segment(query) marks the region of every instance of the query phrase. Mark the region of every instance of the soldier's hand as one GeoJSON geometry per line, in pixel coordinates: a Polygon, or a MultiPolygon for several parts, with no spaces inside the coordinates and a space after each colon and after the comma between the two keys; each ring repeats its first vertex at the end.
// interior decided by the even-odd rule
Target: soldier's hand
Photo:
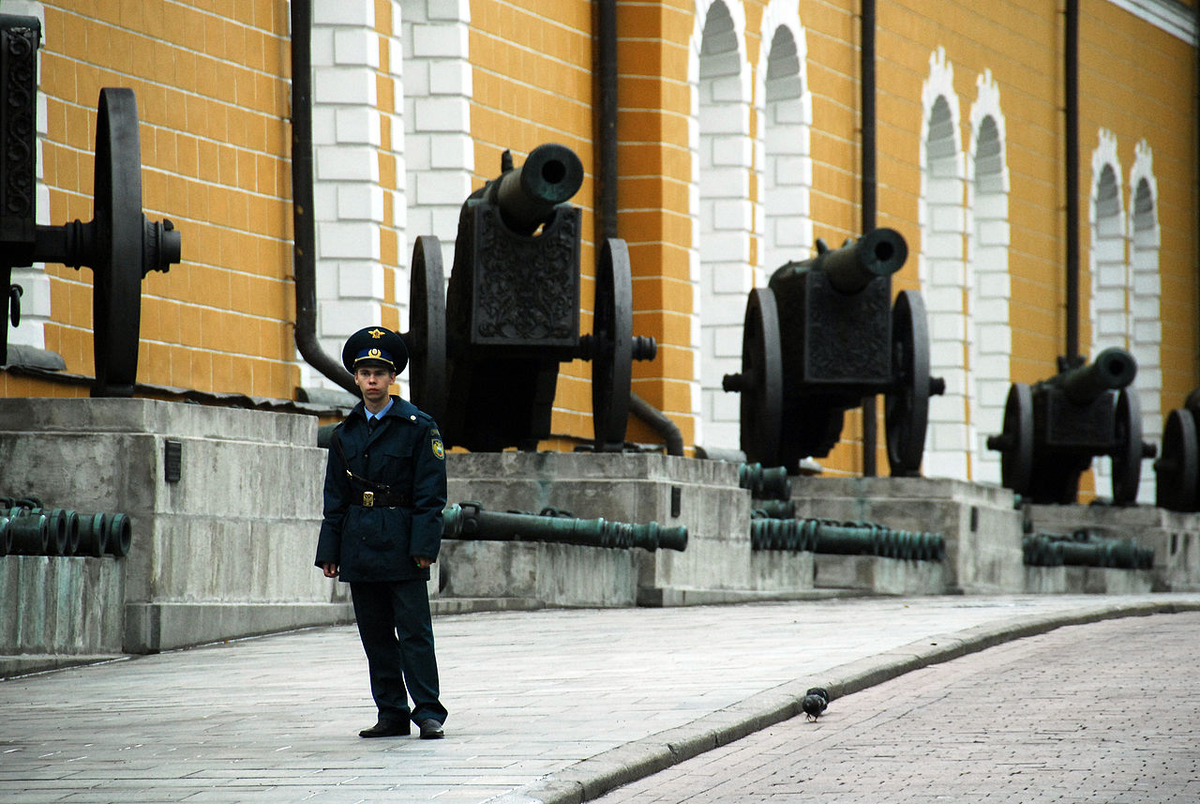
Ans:
{"type": "Polygon", "coordinates": [[[414,561],[419,569],[424,569],[429,567],[433,562],[432,560],[426,557],[414,557],[414,561]]]}
{"type": "Polygon", "coordinates": [[[336,578],[339,573],[339,568],[337,564],[331,562],[327,562],[322,565],[322,567],[325,577],[330,578],[336,578]]]}

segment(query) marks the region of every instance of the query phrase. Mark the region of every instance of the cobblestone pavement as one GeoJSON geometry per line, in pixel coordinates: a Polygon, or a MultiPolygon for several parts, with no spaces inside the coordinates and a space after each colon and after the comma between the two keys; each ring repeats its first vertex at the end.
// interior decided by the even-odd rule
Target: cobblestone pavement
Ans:
{"type": "MultiPolygon", "coordinates": [[[[720,744],[779,722],[794,713],[805,685],[822,683],[846,693],[966,651],[1068,623],[1168,610],[1200,610],[1200,594],[1137,596],[1027,596],[841,600],[672,609],[571,610],[485,613],[434,618],[445,703],[451,712],[442,742],[409,738],[361,740],[356,731],[375,721],[361,648],[353,627],[315,629],[0,681],[0,803],[57,802],[179,802],[231,804],[318,802],[578,802],[682,760],[720,744]]],[[[867,705],[855,716],[857,695],[834,701],[828,716],[812,726],[790,723],[814,748],[852,725],[878,717],[879,703],[867,705]]],[[[1154,691],[1182,676],[1158,652],[1113,647],[1140,671],[1154,691]]],[[[1113,737],[1158,721],[1141,715],[1148,696],[1137,693],[1118,700],[1120,711],[1102,720],[1113,737]]],[[[963,736],[922,748],[919,756],[906,750],[907,734],[893,737],[891,768],[903,768],[936,752],[970,756],[963,736]]],[[[964,717],[982,731],[1017,729],[1048,702],[980,716],[966,706],[964,717]]],[[[1144,751],[1145,779],[1159,779],[1161,763],[1182,761],[1194,747],[1179,740],[1166,750],[1144,751]]],[[[1140,617],[1111,624],[1133,639],[1150,621],[1140,617]]],[[[1084,665],[1085,676],[1101,687],[1106,674],[1084,665]]],[[[1161,618],[1195,627],[1195,616],[1175,614],[1161,618]]],[[[1179,704],[1177,725],[1199,721],[1179,704]]],[[[1029,768],[1013,756],[1006,773],[1029,768]]],[[[1070,712],[1076,699],[1067,694],[1059,705],[1070,712]]],[[[1055,782],[1069,786],[1085,769],[1055,782]]],[[[901,678],[898,689],[917,683],[911,675],[901,678]]],[[[1054,739],[1044,735],[1031,739],[1036,747],[1054,739]]],[[[959,762],[978,775],[983,766],[959,762]]],[[[1040,661],[1058,657],[1053,648],[1040,661]]]]}
{"type": "Polygon", "coordinates": [[[1200,688],[1195,673],[1200,664],[1200,612],[1073,625],[923,669],[835,701],[816,722],[800,716],[609,793],[595,804],[658,804],[724,802],[759,804],[799,801],[814,804],[933,804],[937,802],[1096,802],[1104,804],[1164,804],[1200,801],[1200,688]]]}

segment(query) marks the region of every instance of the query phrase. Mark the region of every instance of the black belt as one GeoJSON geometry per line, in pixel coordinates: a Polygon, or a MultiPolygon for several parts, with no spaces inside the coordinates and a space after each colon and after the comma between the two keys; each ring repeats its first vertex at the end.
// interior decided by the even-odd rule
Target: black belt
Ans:
{"type": "Polygon", "coordinates": [[[389,489],[376,491],[363,491],[357,504],[366,507],[412,507],[412,498],[410,494],[389,489]]]}

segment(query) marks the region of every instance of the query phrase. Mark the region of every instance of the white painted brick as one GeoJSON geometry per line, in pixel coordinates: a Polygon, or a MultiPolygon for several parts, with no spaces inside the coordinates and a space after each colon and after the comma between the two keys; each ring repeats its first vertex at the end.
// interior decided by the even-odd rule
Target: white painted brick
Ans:
{"type": "MultiPolygon", "coordinates": [[[[979,338],[981,344],[980,351],[982,355],[1000,354],[1005,356],[1004,361],[1007,366],[1007,357],[1011,352],[1011,328],[1006,325],[983,325],[978,328],[979,338]]],[[[1007,368],[1005,373],[999,376],[1007,376],[1007,368]]]]}
{"type": "Polygon", "coordinates": [[[428,81],[429,94],[438,95],[461,95],[469,98],[473,95],[472,68],[470,64],[464,60],[458,59],[431,62],[429,66],[428,81]]]}
{"type": "Polygon", "coordinates": [[[1134,293],[1140,297],[1152,297],[1156,299],[1160,296],[1161,292],[1160,276],[1156,270],[1152,272],[1141,270],[1135,272],[1133,279],[1133,283],[1134,293]]]}
{"type": "Polygon", "coordinates": [[[413,118],[413,132],[462,132],[468,130],[470,118],[468,99],[455,97],[420,98],[416,103],[413,118]]]}
{"type": "Polygon", "coordinates": [[[409,185],[412,186],[415,174],[430,169],[432,156],[431,150],[432,137],[428,135],[406,133],[405,163],[409,179],[409,185]]]}
{"type": "Polygon", "coordinates": [[[319,180],[345,180],[378,182],[378,159],[375,150],[367,147],[353,146],[325,146],[317,149],[317,172],[319,180]]]}
{"type": "Polygon", "coordinates": [[[419,98],[430,95],[430,73],[432,66],[438,62],[416,59],[406,60],[406,72],[404,78],[404,83],[406,99],[406,109],[419,98]]]}
{"type": "Polygon", "coordinates": [[[368,261],[359,261],[355,262],[342,262],[339,268],[339,294],[342,300],[357,298],[368,299],[382,299],[384,294],[384,270],[380,264],[368,261]]]}
{"type": "Polygon", "coordinates": [[[455,169],[469,171],[474,170],[474,150],[472,140],[466,136],[454,134],[455,135],[434,135],[429,138],[431,151],[431,167],[442,169],[455,169]]]}
{"type": "Polygon", "coordinates": [[[317,224],[320,238],[320,253],[322,257],[342,259],[350,258],[359,259],[378,260],[380,256],[378,229],[374,224],[363,222],[326,222],[317,224]]]}
{"type": "Polygon", "coordinates": [[[313,216],[315,221],[331,221],[337,219],[337,183],[327,182],[316,181],[313,188],[314,198],[313,216]]]}
{"type": "Polygon", "coordinates": [[[777,157],[773,164],[773,176],[775,185],[779,187],[800,187],[807,188],[812,186],[813,176],[813,163],[810,157],[804,156],[777,157]]]}
{"type": "Polygon", "coordinates": [[[335,105],[355,104],[375,107],[377,100],[375,74],[364,69],[350,68],[332,68],[319,71],[314,78],[314,103],[335,105]]]}
{"type": "Polygon", "coordinates": [[[338,108],[335,111],[335,128],[338,144],[381,146],[379,115],[372,109],[359,106],[338,108]]]}
{"type": "Polygon", "coordinates": [[[335,65],[334,29],[314,27],[311,35],[310,60],[315,71],[335,65]]]}
{"type": "Polygon", "coordinates": [[[375,23],[374,6],[373,0],[317,0],[313,5],[313,26],[358,26],[373,28],[375,23]]]}
{"type": "Polygon", "coordinates": [[[712,160],[714,165],[723,167],[730,166],[749,166],[751,162],[751,141],[747,138],[718,137],[712,139],[712,160]]]}
{"type": "Polygon", "coordinates": [[[416,202],[422,205],[431,204],[452,204],[458,207],[471,191],[470,177],[457,171],[421,173],[417,176],[416,191],[416,202]]]}
{"type": "Polygon", "coordinates": [[[463,58],[467,53],[467,27],[460,25],[432,24],[418,25],[413,26],[412,34],[413,56],[417,58],[463,58]]]}
{"type": "Polygon", "coordinates": [[[712,205],[712,209],[715,215],[713,229],[721,231],[749,231],[751,223],[751,206],[748,201],[736,199],[716,199],[712,205]]]}
{"type": "Polygon", "coordinates": [[[428,20],[449,21],[455,21],[463,23],[469,23],[471,18],[469,0],[426,0],[425,7],[428,20]]]}
{"type": "Polygon", "coordinates": [[[1006,247],[1010,241],[1010,231],[1008,223],[1004,221],[989,220],[980,222],[977,227],[978,241],[983,246],[999,246],[1006,247]]]}
{"type": "Polygon", "coordinates": [[[346,28],[334,30],[334,63],[340,66],[360,66],[379,69],[379,37],[371,30],[346,28]]]}
{"type": "Polygon", "coordinates": [[[313,140],[314,146],[331,145],[336,143],[336,107],[325,105],[313,106],[312,114],[313,122],[313,140]]]}
{"type": "Polygon", "coordinates": [[[343,185],[338,188],[337,196],[338,200],[338,218],[343,221],[358,220],[363,221],[382,222],[384,211],[384,190],[377,185],[365,183],[350,185],[343,185]]]}

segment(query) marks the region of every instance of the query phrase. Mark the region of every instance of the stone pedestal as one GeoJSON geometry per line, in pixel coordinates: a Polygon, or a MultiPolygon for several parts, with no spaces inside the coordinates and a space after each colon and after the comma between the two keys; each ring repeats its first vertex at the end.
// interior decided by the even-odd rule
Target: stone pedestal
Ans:
{"type": "MultiPolygon", "coordinates": [[[[125,652],[149,652],[304,626],[349,621],[353,617],[344,586],[324,578],[312,565],[319,524],[325,452],[317,447],[315,417],[136,399],[0,399],[0,493],[39,496],[46,505],[86,512],[123,512],[132,520],[132,546],[127,557],[112,562],[125,607],[116,616],[123,622],[121,645],[115,646],[109,632],[74,647],[81,653],[101,652],[118,647],[125,652]],[[179,443],[179,480],[168,479],[166,442],[179,443]]],[[[60,574],[81,576],[61,582],[74,589],[90,570],[86,561],[51,558],[60,574]]],[[[25,575],[21,570],[16,595],[27,598],[25,575]]],[[[35,643],[51,648],[55,641],[47,635],[35,643]]],[[[75,633],[91,633],[79,623],[75,633]]]]}
{"type": "MultiPolygon", "coordinates": [[[[1024,591],[1021,515],[1014,507],[1014,495],[1006,489],[946,479],[908,478],[841,478],[801,477],[792,481],[792,495],[799,518],[825,518],[843,521],[871,521],[894,529],[940,533],[946,538],[944,589],[949,592],[995,593],[1024,591]]],[[[939,589],[927,589],[924,593],[936,593],[939,589]]]]}
{"type": "MultiPolygon", "coordinates": [[[[494,511],[518,510],[537,513],[550,506],[581,518],[688,527],[689,539],[686,551],[626,551],[636,562],[636,596],[642,606],[753,599],[749,540],[750,493],[738,487],[737,464],[649,454],[537,453],[507,453],[448,454],[449,502],[474,501],[494,511]]],[[[471,589],[498,588],[498,579],[483,580],[487,571],[506,572],[505,567],[521,566],[526,574],[536,554],[537,575],[553,571],[555,578],[514,579],[513,592],[558,584],[569,574],[584,578],[597,571],[624,583],[620,557],[603,555],[611,550],[585,547],[557,554],[551,563],[545,550],[537,554],[510,542],[488,548],[489,564],[467,570],[458,566],[469,554],[461,549],[451,547],[444,566],[451,579],[443,594],[466,592],[456,580],[469,572],[476,581],[471,589]],[[515,554],[524,549],[522,561],[515,554]]],[[[592,581],[575,588],[562,584],[559,605],[600,605],[592,581]]],[[[613,602],[626,599],[623,589],[605,592],[613,602]]],[[[484,555],[480,548],[472,556],[484,555]]]]}
{"type": "Polygon", "coordinates": [[[1178,513],[1152,506],[1052,505],[1032,505],[1028,510],[1033,529],[1040,532],[1069,534],[1082,528],[1101,536],[1113,538],[1134,538],[1140,546],[1154,548],[1152,583],[1153,591],[1188,592],[1200,591],[1200,514],[1178,513]]]}

